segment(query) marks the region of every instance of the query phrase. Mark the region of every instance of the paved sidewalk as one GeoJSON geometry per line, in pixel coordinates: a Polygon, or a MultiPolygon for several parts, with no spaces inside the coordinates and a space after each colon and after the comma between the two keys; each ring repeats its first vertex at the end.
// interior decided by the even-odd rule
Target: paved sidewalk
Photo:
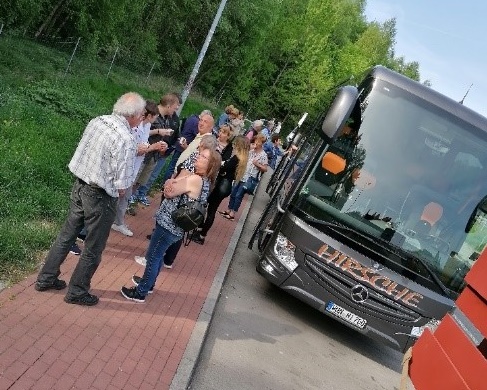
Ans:
{"type": "MultiPolygon", "coordinates": [[[[144,304],[134,303],[123,298],[120,293],[121,285],[132,286],[131,278],[134,273],[142,276],[143,268],[134,261],[134,255],[144,255],[148,244],[146,237],[151,231],[154,223],[153,216],[159,203],[158,194],[147,209],[139,206],[137,216],[126,216],[126,222],[134,233],[134,237],[126,237],[112,230],[100,265],[92,280],[92,292],[100,297],[99,305],[88,307],[66,304],[63,299],[66,290],[58,291],[38,292],[33,289],[37,275],[31,275],[23,281],[0,292],[0,390],[55,389],[93,389],[97,390],[144,389],[163,389],[182,390],[186,388],[194,367],[228,267],[250,205],[249,198],[245,199],[235,221],[229,221],[217,215],[203,247],[193,242],[187,247],[182,247],[172,269],[164,269],[158,279],[154,293],[148,296],[144,304]]],[[[61,278],[68,281],[78,257],[70,254],[63,265],[61,278]]],[[[222,202],[221,210],[227,205],[227,199],[222,202]]]]}

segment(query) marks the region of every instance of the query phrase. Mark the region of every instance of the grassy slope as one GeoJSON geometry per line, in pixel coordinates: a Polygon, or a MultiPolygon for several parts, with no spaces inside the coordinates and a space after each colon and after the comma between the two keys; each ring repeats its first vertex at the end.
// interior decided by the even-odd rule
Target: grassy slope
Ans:
{"type": "MultiPolygon", "coordinates": [[[[117,67],[112,68],[109,79],[106,77],[109,65],[77,58],[73,61],[69,73],[65,74],[70,55],[32,42],[10,37],[0,36],[0,127],[0,237],[0,280],[13,282],[35,269],[54,238],[67,212],[69,193],[73,180],[67,165],[87,122],[93,117],[110,112],[113,104],[120,95],[128,91],[137,91],[147,98],[157,101],[165,92],[182,90],[169,81],[152,75],[148,84],[145,77],[117,67]]],[[[210,107],[199,100],[186,101],[182,116],[197,112],[210,107]]]]}

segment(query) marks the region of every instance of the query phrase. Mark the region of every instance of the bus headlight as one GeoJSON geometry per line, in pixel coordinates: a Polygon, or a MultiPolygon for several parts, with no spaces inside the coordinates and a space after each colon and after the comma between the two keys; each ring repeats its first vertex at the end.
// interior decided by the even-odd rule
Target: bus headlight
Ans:
{"type": "Polygon", "coordinates": [[[434,332],[437,328],[439,326],[440,322],[439,320],[432,318],[429,322],[424,325],[420,327],[413,327],[411,331],[411,336],[418,338],[420,337],[426,328],[427,328],[432,332],[434,332]]]}
{"type": "Polygon", "coordinates": [[[295,249],[296,249],[295,245],[290,242],[283,234],[279,233],[276,239],[274,246],[274,254],[279,261],[291,272],[292,272],[296,269],[298,265],[295,259],[295,249]]]}

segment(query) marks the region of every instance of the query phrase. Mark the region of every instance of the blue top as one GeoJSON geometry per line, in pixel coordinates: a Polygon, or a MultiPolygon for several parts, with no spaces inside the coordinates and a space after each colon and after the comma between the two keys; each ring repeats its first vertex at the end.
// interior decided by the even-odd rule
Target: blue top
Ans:
{"type": "Polygon", "coordinates": [[[269,141],[263,145],[263,149],[266,153],[268,158],[269,164],[270,167],[274,170],[276,166],[277,160],[278,157],[283,155],[283,151],[280,148],[269,141]]]}
{"type": "MultiPolygon", "coordinates": [[[[184,137],[186,140],[186,144],[189,145],[195,138],[198,133],[199,116],[195,114],[188,117],[185,121],[182,129],[181,130],[180,137],[184,137]]],[[[175,145],[175,150],[182,153],[184,149],[183,149],[178,141],[175,145]]]]}

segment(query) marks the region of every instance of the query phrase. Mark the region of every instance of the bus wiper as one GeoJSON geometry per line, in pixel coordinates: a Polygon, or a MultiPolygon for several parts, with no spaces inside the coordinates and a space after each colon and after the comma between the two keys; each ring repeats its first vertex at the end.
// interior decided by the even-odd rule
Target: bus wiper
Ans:
{"type": "Polygon", "coordinates": [[[432,280],[434,281],[444,294],[446,297],[451,298],[450,292],[448,289],[431,268],[428,263],[419,257],[411,256],[407,256],[408,259],[411,259],[417,262],[426,269],[426,270],[429,274],[432,280]]]}
{"type": "MultiPolygon", "coordinates": [[[[306,219],[310,222],[318,224],[329,228],[338,233],[344,234],[336,229],[345,230],[353,233],[368,241],[371,241],[375,244],[383,245],[383,248],[402,258],[403,260],[414,261],[422,266],[426,270],[429,275],[431,280],[437,285],[442,293],[449,298],[451,298],[450,292],[448,289],[431,268],[427,262],[420,258],[415,256],[412,256],[406,253],[400,248],[381,238],[358,231],[342,224],[319,220],[313,217],[307,216],[306,219]]],[[[350,236],[346,238],[353,240],[350,236]]]]}

